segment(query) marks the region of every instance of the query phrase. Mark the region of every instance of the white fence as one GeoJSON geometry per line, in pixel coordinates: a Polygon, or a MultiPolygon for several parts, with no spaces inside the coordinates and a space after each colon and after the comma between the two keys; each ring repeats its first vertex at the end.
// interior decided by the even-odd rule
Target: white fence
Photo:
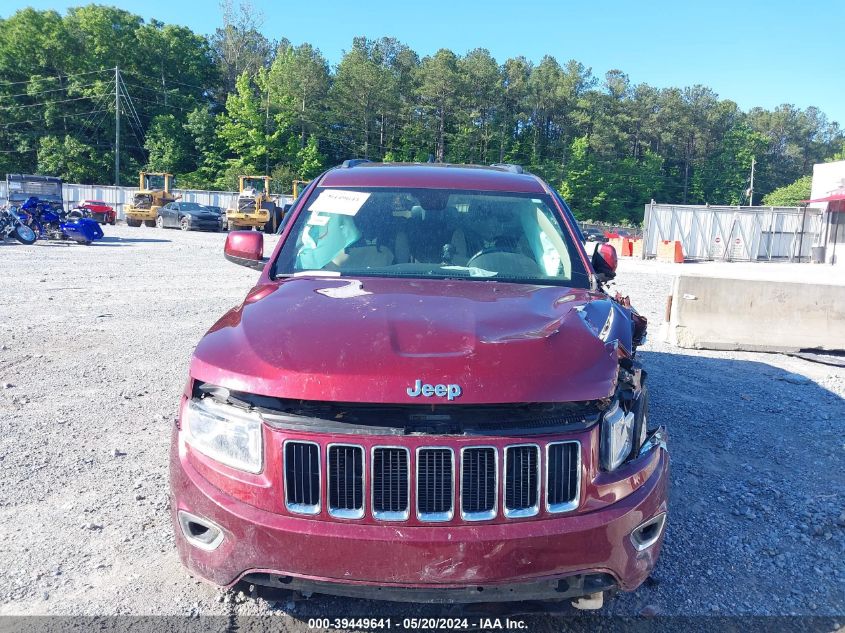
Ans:
{"type": "Polygon", "coordinates": [[[822,226],[820,209],[789,207],[746,207],[683,205],[666,205],[653,202],[645,206],[643,257],[655,257],[658,243],[663,240],[681,241],[685,259],[741,261],[776,260],[799,261],[810,258],[812,246],[817,245],[822,226]]]}
{"type": "MultiPolygon", "coordinates": [[[[114,207],[117,212],[118,219],[124,218],[124,205],[131,203],[134,194],[138,191],[138,187],[122,187],[63,183],[63,196],[66,208],[72,208],[75,204],[84,200],[101,200],[114,207]]],[[[233,206],[238,192],[174,189],[174,193],[182,196],[182,200],[195,202],[206,205],[220,207],[224,210],[233,206]]],[[[6,198],[6,181],[0,181],[0,204],[5,204],[6,198]]],[[[279,204],[286,204],[294,202],[292,196],[280,196],[279,204]]]]}

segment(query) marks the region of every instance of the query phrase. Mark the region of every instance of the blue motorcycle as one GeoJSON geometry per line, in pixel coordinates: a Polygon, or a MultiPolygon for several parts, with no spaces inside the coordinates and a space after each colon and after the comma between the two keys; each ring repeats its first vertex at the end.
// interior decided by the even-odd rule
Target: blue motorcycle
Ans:
{"type": "Polygon", "coordinates": [[[34,196],[27,199],[20,208],[19,214],[22,220],[42,239],[59,240],[70,240],[86,245],[103,237],[103,232],[99,224],[92,219],[81,217],[70,217],[63,209],[53,207],[49,203],[43,202],[34,196]]]}

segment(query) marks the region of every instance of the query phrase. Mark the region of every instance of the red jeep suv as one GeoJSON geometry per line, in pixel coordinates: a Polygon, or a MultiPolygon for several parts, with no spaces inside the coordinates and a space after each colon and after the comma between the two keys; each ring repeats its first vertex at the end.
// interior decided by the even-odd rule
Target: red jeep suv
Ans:
{"type": "Polygon", "coordinates": [[[210,329],[196,347],[172,440],[171,463],[172,511],[179,557],[193,574],[225,587],[242,581],[265,586],[346,596],[427,602],[568,601],[581,608],[599,608],[608,592],[634,590],[648,577],[660,552],[666,515],[669,460],[664,429],[650,426],[645,376],[635,352],[645,338],[646,322],[623,298],[609,296],[601,285],[614,275],[617,255],[610,245],[601,245],[590,260],[570,209],[544,181],[514,165],[479,166],[378,164],[355,160],[315,178],[285,219],[277,248],[265,259],[261,232],[232,232],[226,240],[226,258],[262,270],[257,285],[210,329]]]}

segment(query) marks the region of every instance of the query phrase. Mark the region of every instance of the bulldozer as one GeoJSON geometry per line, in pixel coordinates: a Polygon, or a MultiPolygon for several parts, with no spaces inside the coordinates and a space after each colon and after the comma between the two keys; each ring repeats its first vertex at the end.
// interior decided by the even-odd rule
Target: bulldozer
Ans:
{"type": "Polygon", "coordinates": [[[242,228],[253,229],[264,231],[266,226],[274,231],[281,221],[283,210],[278,204],[278,196],[270,195],[270,176],[248,176],[244,175],[239,177],[239,192],[235,207],[227,209],[226,214],[228,229],[233,230],[242,228]]]}
{"type": "Polygon", "coordinates": [[[139,175],[139,191],[134,195],[132,203],[126,210],[126,222],[128,226],[138,227],[143,224],[154,228],[159,208],[182,197],[172,194],[171,189],[174,183],[172,174],[157,172],[147,172],[141,171],[139,175]]]}

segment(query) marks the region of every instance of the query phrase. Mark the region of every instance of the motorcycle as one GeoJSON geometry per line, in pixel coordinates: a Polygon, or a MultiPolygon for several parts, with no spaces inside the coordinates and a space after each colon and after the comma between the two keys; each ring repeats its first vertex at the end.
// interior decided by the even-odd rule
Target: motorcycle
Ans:
{"type": "Polygon", "coordinates": [[[21,211],[26,214],[25,223],[39,236],[44,239],[59,240],[69,240],[88,245],[93,241],[102,238],[104,234],[98,223],[77,213],[66,213],[63,209],[51,207],[48,203],[40,201],[37,197],[30,197],[21,206],[21,211]]]}
{"type": "Polygon", "coordinates": [[[14,210],[6,208],[0,208],[0,239],[5,240],[10,237],[13,237],[23,244],[31,245],[36,242],[37,236],[32,229],[22,222],[14,210]]]}

